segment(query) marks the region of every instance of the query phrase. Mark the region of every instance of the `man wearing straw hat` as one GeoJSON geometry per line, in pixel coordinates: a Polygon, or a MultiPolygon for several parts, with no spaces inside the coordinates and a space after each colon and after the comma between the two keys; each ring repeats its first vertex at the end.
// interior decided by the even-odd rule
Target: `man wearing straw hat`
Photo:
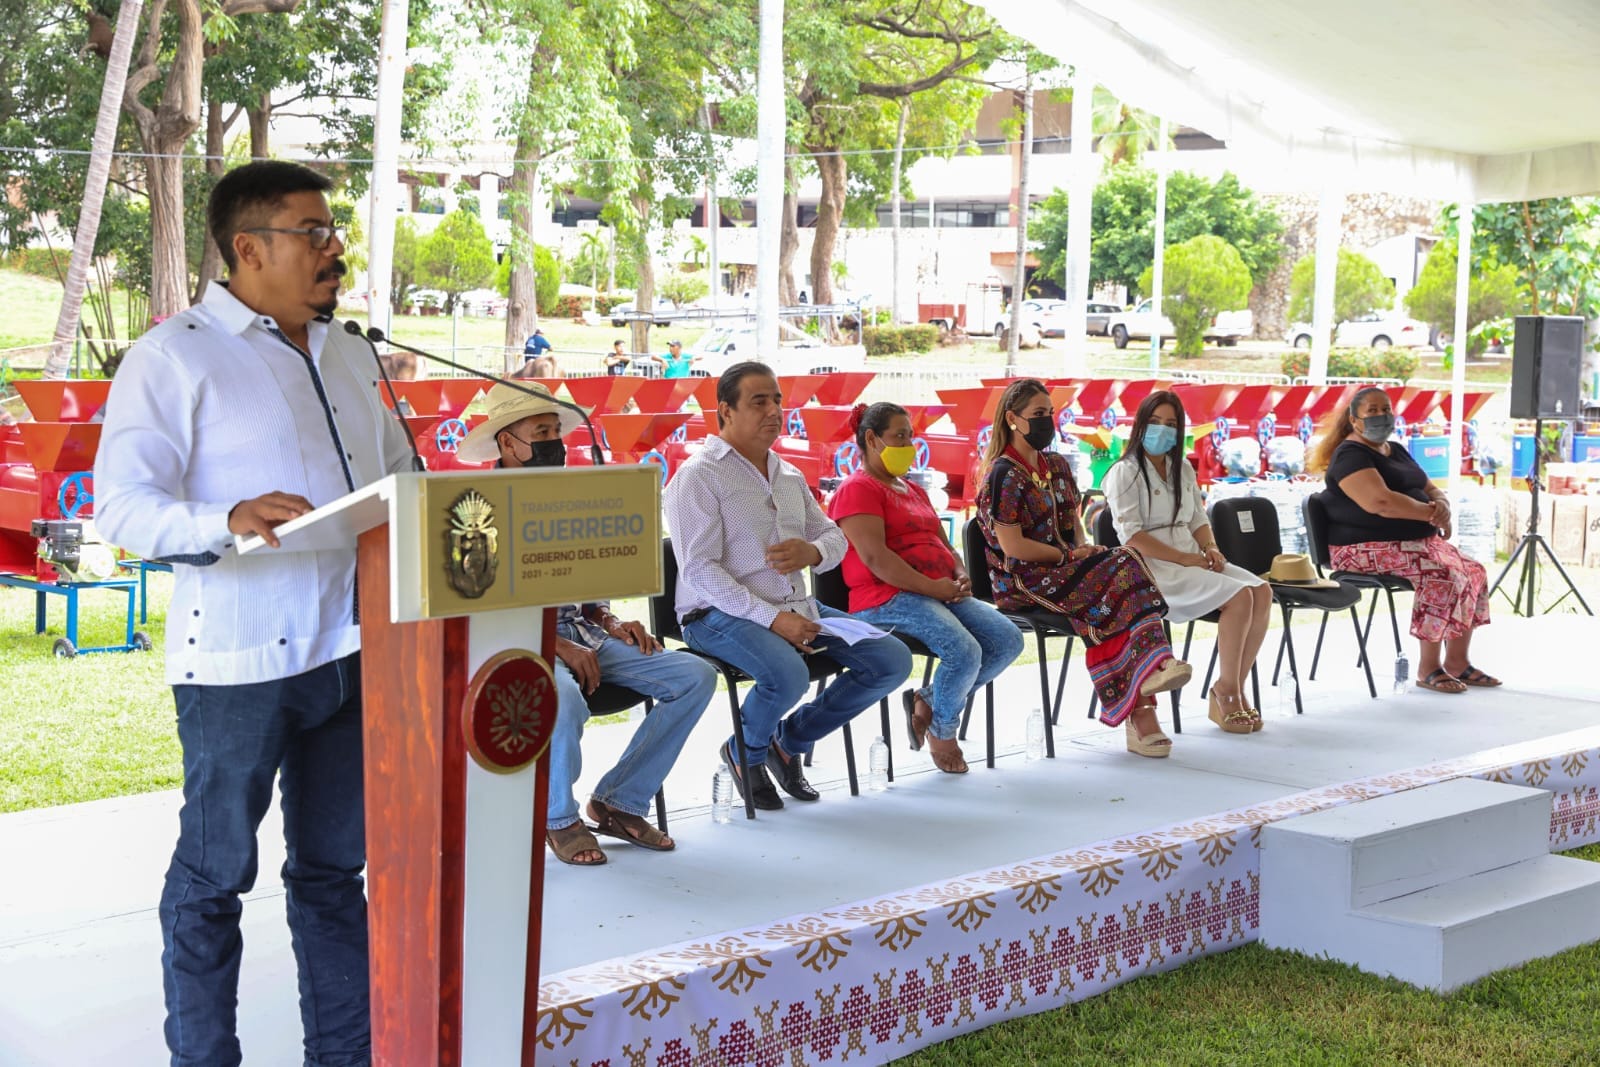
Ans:
{"type": "MultiPolygon", "coordinates": [[[[599,865],[607,862],[594,833],[616,838],[653,851],[671,851],[676,844],[643,817],[716,688],[716,673],[702,658],[664,649],[638,621],[624,622],[611,614],[607,601],[558,608],[555,676],[558,696],[558,716],[550,746],[550,775],[547,841],[559,859],[573,865],[599,865]],[[581,735],[589,713],[586,697],[604,681],[631,689],[656,701],[615,765],[599,781],[586,809],[594,830],[581,819],[573,788],[581,767],[581,735]]],[[[465,462],[495,461],[502,468],[565,466],[564,437],[582,424],[575,410],[557,405],[543,385],[529,383],[526,392],[504,383],[493,387],[486,398],[487,418],[461,441],[457,457],[465,462]]]]}

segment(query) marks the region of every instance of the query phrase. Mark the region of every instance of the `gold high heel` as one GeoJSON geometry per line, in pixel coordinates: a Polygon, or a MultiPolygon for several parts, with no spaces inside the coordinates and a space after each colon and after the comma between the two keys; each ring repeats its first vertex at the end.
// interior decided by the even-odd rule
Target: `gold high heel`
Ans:
{"type": "Polygon", "coordinates": [[[1213,688],[1208,695],[1209,711],[1207,716],[1225,732],[1236,734],[1251,734],[1256,728],[1255,719],[1243,706],[1242,696],[1233,698],[1238,707],[1228,710],[1213,688]]]}
{"type": "Polygon", "coordinates": [[[1150,734],[1144,735],[1140,734],[1130,714],[1125,723],[1126,747],[1130,753],[1149,758],[1166,758],[1170,756],[1172,746],[1171,739],[1159,729],[1150,734]]]}

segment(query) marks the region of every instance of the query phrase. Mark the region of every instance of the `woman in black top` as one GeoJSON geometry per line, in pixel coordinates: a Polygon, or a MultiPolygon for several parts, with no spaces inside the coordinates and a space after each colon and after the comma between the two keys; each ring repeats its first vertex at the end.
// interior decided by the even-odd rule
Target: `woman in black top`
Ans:
{"type": "Polygon", "coordinates": [[[1402,577],[1411,581],[1415,589],[1410,632],[1421,642],[1418,686],[1438,692],[1461,693],[1468,687],[1494,687],[1502,683],[1471,665],[1468,651],[1475,629],[1489,622],[1486,572],[1482,565],[1463,556],[1448,540],[1453,526],[1448,501],[1401,444],[1389,440],[1395,421],[1390,397],[1380,388],[1370,387],[1358,391],[1349,407],[1340,411],[1316,448],[1310,466],[1326,468],[1326,503],[1331,564],[1337,570],[1402,577]]]}

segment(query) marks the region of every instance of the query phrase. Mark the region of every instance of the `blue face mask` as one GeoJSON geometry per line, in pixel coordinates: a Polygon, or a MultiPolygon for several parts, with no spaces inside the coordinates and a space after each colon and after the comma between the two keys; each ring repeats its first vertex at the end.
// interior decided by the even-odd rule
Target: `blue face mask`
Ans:
{"type": "Polygon", "coordinates": [[[1164,455],[1170,452],[1176,445],[1178,441],[1176,427],[1161,424],[1150,424],[1145,428],[1142,443],[1147,454],[1164,455]]]}

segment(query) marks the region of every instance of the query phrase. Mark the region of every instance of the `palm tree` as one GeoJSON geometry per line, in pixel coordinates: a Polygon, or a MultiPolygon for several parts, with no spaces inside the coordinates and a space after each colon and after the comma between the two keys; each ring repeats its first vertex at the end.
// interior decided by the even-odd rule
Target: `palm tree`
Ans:
{"type": "Polygon", "coordinates": [[[74,244],[65,281],[63,300],[43,374],[47,378],[65,378],[70,361],[70,349],[79,327],[82,304],[88,283],[88,273],[98,230],[127,76],[144,0],[124,0],[119,11],[104,81],[74,244]]]}
{"type": "Polygon", "coordinates": [[[1159,140],[1159,119],[1150,113],[1133,107],[1118,99],[1103,87],[1096,85],[1093,96],[1093,133],[1100,139],[1099,150],[1111,165],[1123,162],[1137,163],[1144,151],[1156,148],[1159,140]]]}
{"type": "Polygon", "coordinates": [[[591,272],[591,311],[595,310],[598,288],[598,274],[600,265],[606,261],[608,253],[608,246],[606,241],[597,230],[586,230],[581,235],[581,246],[577,257],[580,262],[587,262],[591,272]]]}

